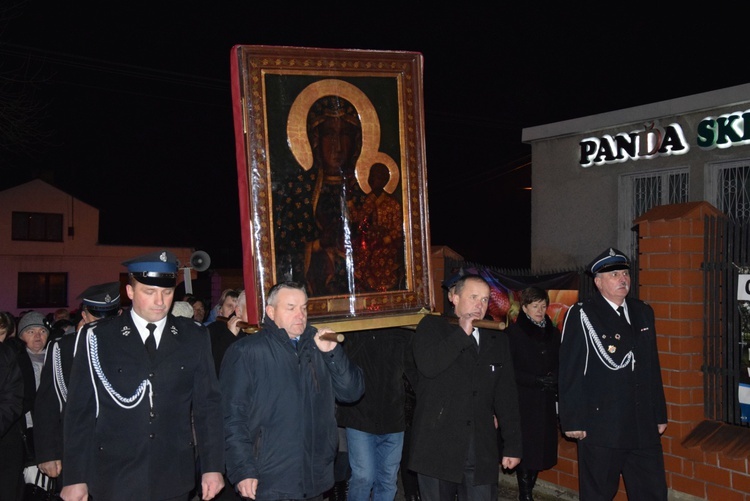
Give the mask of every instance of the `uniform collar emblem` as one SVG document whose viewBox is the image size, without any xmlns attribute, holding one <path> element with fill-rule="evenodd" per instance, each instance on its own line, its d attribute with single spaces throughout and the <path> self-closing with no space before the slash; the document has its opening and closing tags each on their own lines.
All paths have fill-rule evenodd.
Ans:
<svg viewBox="0 0 750 501">
<path fill-rule="evenodd" d="M 124 336 L 128 336 L 130 334 L 130 330 L 129 326 L 125 325 L 127 326 L 123 326 L 121 330 L 121 334 Z"/>
</svg>

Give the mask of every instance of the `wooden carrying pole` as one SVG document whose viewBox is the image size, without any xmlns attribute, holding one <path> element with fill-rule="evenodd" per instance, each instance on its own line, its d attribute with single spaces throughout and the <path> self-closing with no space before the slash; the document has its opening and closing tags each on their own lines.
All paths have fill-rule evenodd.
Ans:
<svg viewBox="0 0 750 501">
<path fill-rule="evenodd" d="M 340 333 L 330 332 L 319 335 L 321 339 L 327 341 L 332 341 L 340 343 L 345 340 L 345 336 Z M 238 321 L 237 324 L 238 327 L 245 332 L 251 334 L 259 331 L 261 329 L 257 326 L 253 325 L 243 321 Z M 229 317 L 217 316 L 215 320 L 225 323 L 229 321 Z"/>
<path fill-rule="evenodd" d="M 485 328 L 497 330 L 505 330 L 506 326 L 506 322 L 497 322 L 493 320 L 476 320 L 471 324 L 475 327 L 480 328 Z M 443 316 L 450 324 L 459 325 L 459 320 L 457 317 L 449 316 Z"/>
</svg>

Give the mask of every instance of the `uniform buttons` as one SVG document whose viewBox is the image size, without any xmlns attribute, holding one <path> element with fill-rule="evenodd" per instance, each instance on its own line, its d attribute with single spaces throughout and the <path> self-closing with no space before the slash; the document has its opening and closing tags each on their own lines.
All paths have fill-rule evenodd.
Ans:
<svg viewBox="0 0 750 501">
<path fill-rule="evenodd" d="M 149 375 L 149 377 L 154 377 L 155 374 L 152 372 L 150 372 Z"/>
<path fill-rule="evenodd" d="M 185 369 L 185 366 L 181 366 L 180 369 L 183 370 Z"/>
<path fill-rule="evenodd" d="M 152 410 L 149 414 L 152 419 L 156 417 L 156 415 Z"/>
<path fill-rule="evenodd" d="M 150 433 L 152 434 L 149 434 L 149 438 L 151 438 L 151 439 L 155 438 L 155 434 L 154 433 Z"/>
</svg>

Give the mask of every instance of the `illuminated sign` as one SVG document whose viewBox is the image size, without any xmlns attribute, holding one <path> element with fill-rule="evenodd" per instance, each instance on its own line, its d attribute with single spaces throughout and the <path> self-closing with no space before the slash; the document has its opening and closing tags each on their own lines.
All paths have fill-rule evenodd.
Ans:
<svg viewBox="0 0 750 501">
<path fill-rule="evenodd" d="M 584 139 L 579 143 L 580 151 L 580 158 L 579 162 L 583 167 L 624 162 L 628 160 L 648 159 L 660 156 L 685 154 L 690 150 L 679 124 L 674 123 L 662 128 L 652 123 L 644 126 L 644 130 L 627 133 L 620 133 L 613 136 L 604 134 L 601 138 L 592 137 Z"/>
<path fill-rule="evenodd" d="M 698 125 L 697 130 L 697 145 L 702 148 L 708 150 L 715 148 L 726 148 L 737 145 L 742 145 L 750 143 L 750 126 L 746 125 L 750 118 L 750 110 L 742 112 L 736 112 L 719 116 L 718 118 L 708 117 L 704 118 Z"/>
</svg>

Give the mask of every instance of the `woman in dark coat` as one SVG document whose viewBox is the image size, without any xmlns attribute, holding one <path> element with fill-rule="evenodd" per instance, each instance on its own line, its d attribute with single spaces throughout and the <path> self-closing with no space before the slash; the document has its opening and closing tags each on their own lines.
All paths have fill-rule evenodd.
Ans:
<svg viewBox="0 0 750 501">
<path fill-rule="evenodd" d="M 529 287 L 522 291 L 521 309 L 515 323 L 510 324 L 506 331 L 509 339 L 518 390 L 523 449 L 523 458 L 516 470 L 519 492 L 519 501 L 533 501 L 532 493 L 539 471 L 549 469 L 557 463 L 558 423 L 556 408 L 558 368 L 559 364 L 558 357 L 561 338 L 560 332 L 552 323 L 546 312 L 550 298 L 545 290 L 537 287 Z"/>
</svg>

